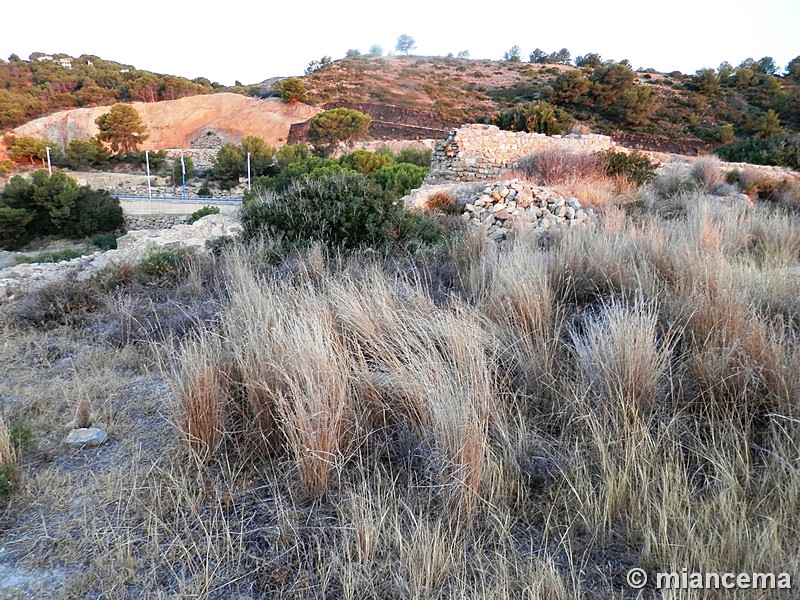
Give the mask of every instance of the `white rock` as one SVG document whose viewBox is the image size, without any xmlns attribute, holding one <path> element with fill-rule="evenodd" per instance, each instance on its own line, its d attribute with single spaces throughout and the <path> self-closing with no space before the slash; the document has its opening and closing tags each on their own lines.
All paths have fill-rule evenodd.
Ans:
<svg viewBox="0 0 800 600">
<path fill-rule="evenodd" d="M 108 434 L 103 430 L 96 428 L 81 428 L 71 430 L 65 440 L 66 444 L 76 448 L 93 447 L 100 446 L 108 440 Z"/>
</svg>

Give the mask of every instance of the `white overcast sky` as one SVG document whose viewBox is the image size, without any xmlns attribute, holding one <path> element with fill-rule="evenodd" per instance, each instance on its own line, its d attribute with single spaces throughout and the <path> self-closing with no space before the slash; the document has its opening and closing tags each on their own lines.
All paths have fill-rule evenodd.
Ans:
<svg viewBox="0 0 800 600">
<path fill-rule="evenodd" d="M 468 49 L 472 58 L 499 59 L 510 46 L 519 45 L 525 59 L 536 46 L 549 52 L 565 47 L 575 56 L 594 51 L 606 59 L 629 59 L 634 67 L 691 73 L 702 67 L 716 67 L 724 60 L 735 65 L 748 57 L 772 56 L 781 69 L 800 52 L 800 0 L 668 0 L 656 3 L 639 0 L 508 1 L 504 2 L 439 2 L 432 0 L 347 1 L 283 0 L 279 2 L 143 0 L 136 2 L 110 2 L 106 0 L 38 0 L 31 2 L 2 1 L 0 8 L 0 58 L 15 53 L 25 60 L 34 50 L 47 53 L 92 54 L 152 71 L 190 77 L 204 76 L 224 84 L 259 82 L 271 76 L 300 75 L 311 60 L 327 55 L 340 59 L 350 47 L 366 52 L 372 44 L 380 44 L 386 52 L 393 50 L 400 33 L 415 37 L 418 55 L 442 55 Z"/>
</svg>

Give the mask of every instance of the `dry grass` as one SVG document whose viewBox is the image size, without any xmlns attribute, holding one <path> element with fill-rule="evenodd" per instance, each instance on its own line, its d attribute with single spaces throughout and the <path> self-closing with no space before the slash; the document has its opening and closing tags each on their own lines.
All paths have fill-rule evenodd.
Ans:
<svg viewBox="0 0 800 600">
<path fill-rule="evenodd" d="M 714 190 L 724 183 L 724 177 L 721 168 L 721 162 L 715 155 L 708 155 L 696 159 L 692 162 L 690 170 L 690 175 L 695 182 L 704 190 L 709 192 Z"/>
<path fill-rule="evenodd" d="M 681 209 L 663 217 L 657 193 L 649 192 L 651 204 L 630 218 L 619 203 L 596 229 L 569 229 L 543 242 L 519 235 L 501 249 L 474 237 L 449 252 L 415 257 L 426 269 L 369 255 L 327 257 L 316 248 L 273 269 L 262 262 L 265 249 L 237 249 L 226 258 L 219 313 L 190 335 L 161 335 L 150 348 L 94 349 L 72 320 L 46 333 L 9 327 L 0 341 L 0 357 L 13 367 L 13 381 L 0 382 L 1 396 L 19 398 L 2 410 L 31 424 L 41 445 L 22 455 L 23 483 L 11 496 L 3 545 L 14 549 L 16 563 L 38 569 L 69 568 L 59 585 L 63 597 L 155 597 L 608 599 L 642 597 L 625 585 L 625 572 L 635 566 L 655 571 L 798 572 L 800 517 L 800 241 L 798 218 L 759 207 L 750 210 L 700 192 L 680 194 Z M 72 414 L 76 397 L 91 400 L 98 426 L 108 427 L 114 442 L 92 455 L 62 448 L 60 425 Z M 455 273 L 445 298 L 431 294 L 430 274 L 448 268 Z M 157 349 L 172 391 L 157 372 L 144 368 Z M 711 600 L 717 592 L 693 590 L 679 597 Z M 771 592 L 752 591 L 738 596 L 766 600 Z"/>
</svg>

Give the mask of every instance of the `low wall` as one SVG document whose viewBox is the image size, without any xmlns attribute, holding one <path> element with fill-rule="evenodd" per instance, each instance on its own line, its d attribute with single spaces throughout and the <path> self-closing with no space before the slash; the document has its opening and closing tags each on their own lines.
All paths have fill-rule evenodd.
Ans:
<svg viewBox="0 0 800 600">
<path fill-rule="evenodd" d="M 425 180 L 426 185 L 453 181 L 475 181 L 499 178 L 504 170 L 510 167 L 520 158 L 535 151 L 555 147 L 564 148 L 577 152 L 596 152 L 619 146 L 609 137 L 602 135 L 583 135 L 547 136 L 543 134 L 505 131 L 492 125 L 470 124 L 451 131 L 447 138 L 437 144 L 433 153 L 431 169 Z"/>
<path fill-rule="evenodd" d="M 148 229 L 168 229 L 174 225 L 185 224 L 189 215 L 173 215 L 166 214 L 162 215 L 125 215 L 125 229 L 129 231 Z"/>
</svg>

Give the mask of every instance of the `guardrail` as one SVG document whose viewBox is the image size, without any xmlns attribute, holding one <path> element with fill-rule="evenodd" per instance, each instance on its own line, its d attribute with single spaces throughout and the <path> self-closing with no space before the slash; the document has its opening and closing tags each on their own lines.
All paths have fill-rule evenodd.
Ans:
<svg viewBox="0 0 800 600">
<path fill-rule="evenodd" d="M 162 201 L 196 203 L 216 203 L 239 204 L 242 202 L 242 198 L 220 198 L 172 196 L 155 195 L 151 197 L 146 195 L 122 194 L 112 194 L 112 196 L 121 200 L 134 200 L 159 202 Z"/>
</svg>

